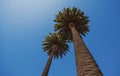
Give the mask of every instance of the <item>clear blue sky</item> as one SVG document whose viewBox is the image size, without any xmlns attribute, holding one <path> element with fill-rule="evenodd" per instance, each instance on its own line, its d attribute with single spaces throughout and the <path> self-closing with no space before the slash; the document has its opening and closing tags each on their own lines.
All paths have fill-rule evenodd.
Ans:
<svg viewBox="0 0 120 76">
<path fill-rule="evenodd" d="M 42 47 L 42 41 L 44 40 L 44 36 L 46 36 L 49 32 L 53 32 L 53 27 L 54 23 L 53 20 L 58 11 L 66 7 L 70 7 L 75 6 L 85 12 L 86 15 L 90 17 L 90 22 L 89 24 L 91 29 L 90 31 L 84 39 L 85 42 L 90 51 L 94 57 L 100 68 L 105 76 L 120 76 L 120 23 L 120 1 L 118 0 L 0 0 L 0 76 L 40 76 L 44 68 L 48 58 L 47 54 L 43 52 Z M 49 76 L 76 76 L 76 68 L 74 54 L 73 45 L 71 42 L 70 47 L 70 51 L 67 55 L 62 58 L 64 59 L 53 60 L 49 73 Z"/>
</svg>

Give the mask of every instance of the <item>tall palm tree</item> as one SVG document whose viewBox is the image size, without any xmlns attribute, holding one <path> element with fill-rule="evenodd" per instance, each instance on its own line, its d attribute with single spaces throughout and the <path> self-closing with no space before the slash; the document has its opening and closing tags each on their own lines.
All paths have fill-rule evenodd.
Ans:
<svg viewBox="0 0 120 76">
<path fill-rule="evenodd" d="M 69 48 L 66 42 L 66 40 L 64 40 L 60 37 L 61 36 L 56 33 L 48 33 L 50 34 L 46 36 L 44 42 L 43 40 L 44 44 L 43 42 L 43 49 L 45 53 L 46 51 L 49 56 L 47 63 L 44 70 L 42 74 L 42 76 L 48 76 L 49 69 L 53 58 L 55 59 L 59 57 L 61 57 L 61 59 L 63 55 L 67 55 L 65 54 L 69 51 L 68 47 Z"/>
<path fill-rule="evenodd" d="M 85 13 L 81 11 L 81 10 L 74 7 L 72 8 L 65 8 L 57 14 L 55 20 L 54 20 L 56 23 L 54 27 L 54 30 L 57 31 L 58 31 L 58 33 L 62 35 L 62 38 L 69 41 L 73 41 L 74 42 L 75 56 L 76 60 L 77 74 L 79 76 L 103 76 L 98 66 L 88 49 L 82 39 L 82 35 L 85 36 L 88 31 L 89 33 L 89 29 L 88 22 L 89 22 L 88 17 L 83 14 Z"/>
</svg>

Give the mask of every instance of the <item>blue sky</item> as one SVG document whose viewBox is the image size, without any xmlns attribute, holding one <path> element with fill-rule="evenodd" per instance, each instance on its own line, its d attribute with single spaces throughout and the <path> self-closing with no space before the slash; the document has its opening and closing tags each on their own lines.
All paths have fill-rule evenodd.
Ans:
<svg viewBox="0 0 120 76">
<path fill-rule="evenodd" d="M 74 6 L 80 9 L 85 12 L 86 15 L 90 17 L 90 22 L 89 24 L 91 29 L 90 31 L 84 39 L 85 42 L 90 51 L 94 57 L 100 68 L 105 76 L 120 76 L 119 70 L 120 66 L 120 59 L 119 61 L 120 55 L 120 50 L 119 52 L 120 46 L 120 29 L 119 31 L 120 25 L 120 8 L 119 10 L 120 4 L 119 6 L 120 1 L 118 0 L 65 0 L 1 0 L 0 3 L 0 76 L 40 76 L 44 68 L 48 58 L 47 54 L 43 52 L 42 47 L 42 41 L 44 40 L 44 36 L 46 36 L 49 32 L 53 32 L 53 27 L 54 23 L 53 20 L 58 11 L 59 11 L 66 7 L 72 7 Z M 71 42 L 70 47 L 70 51 L 67 55 L 62 58 L 64 59 L 53 60 L 49 73 L 49 76 L 76 76 L 76 68 L 74 54 L 73 44 Z"/>
</svg>

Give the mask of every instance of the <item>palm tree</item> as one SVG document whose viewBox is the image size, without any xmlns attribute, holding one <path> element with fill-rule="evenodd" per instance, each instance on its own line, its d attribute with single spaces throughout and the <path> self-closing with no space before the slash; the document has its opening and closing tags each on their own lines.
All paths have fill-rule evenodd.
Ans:
<svg viewBox="0 0 120 76">
<path fill-rule="evenodd" d="M 57 58 L 60 57 L 62 58 L 63 55 L 67 55 L 65 54 L 69 51 L 68 47 L 69 48 L 66 42 L 66 40 L 62 40 L 62 38 L 60 37 L 61 36 L 56 33 L 48 33 L 50 34 L 46 36 L 44 42 L 43 40 L 44 44 L 43 42 L 43 49 L 45 53 L 46 51 L 49 56 L 46 66 L 42 74 L 42 76 L 48 76 L 49 69 L 53 58 L 53 56 L 55 60 Z"/>
<path fill-rule="evenodd" d="M 85 36 L 88 31 L 89 33 L 89 29 L 88 22 L 89 22 L 88 17 L 83 14 L 85 13 L 81 11 L 81 10 L 74 7 L 72 8 L 65 8 L 57 14 L 55 20 L 54 20 L 56 23 L 54 27 L 54 30 L 58 32 L 58 33 L 62 35 L 62 38 L 69 41 L 73 41 L 74 45 L 75 53 L 76 64 L 77 70 L 77 75 L 80 76 L 103 76 L 98 66 L 88 49 L 82 39 L 82 35 Z"/>
</svg>

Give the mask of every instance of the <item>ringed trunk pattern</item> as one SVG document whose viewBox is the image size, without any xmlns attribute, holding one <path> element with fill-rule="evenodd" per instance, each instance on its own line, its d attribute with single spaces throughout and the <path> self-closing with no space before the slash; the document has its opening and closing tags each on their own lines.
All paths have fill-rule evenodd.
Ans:
<svg viewBox="0 0 120 76">
<path fill-rule="evenodd" d="M 70 22 L 69 27 L 71 30 L 74 44 L 74 48 L 76 61 L 77 72 L 77 76 L 103 76 L 103 75 L 98 66 L 94 59 L 90 53 L 88 49 L 84 43 L 81 37 L 80 36 L 80 35 L 77 31 L 73 23 L 71 23 Z"/>
<path fill-rule="evenodd" d="M 49 56 L 49 58 L 46 65 L 44 70 L 42 74 L 42 76 L 48 76 L 48 74 L 50 67 L 53 57 L 53 53 L 52 52 Z"/>
</svg>

